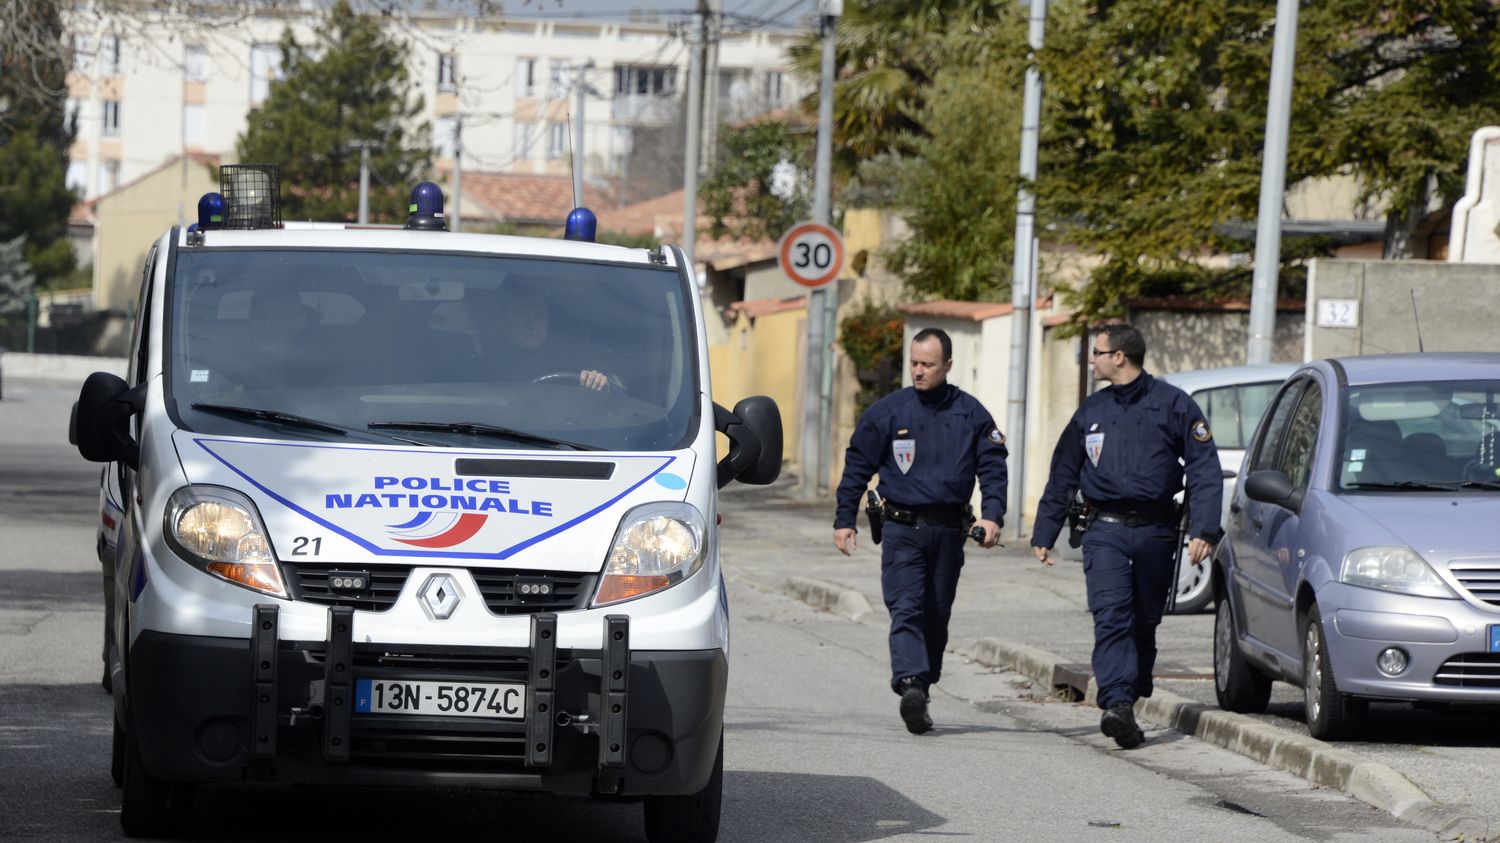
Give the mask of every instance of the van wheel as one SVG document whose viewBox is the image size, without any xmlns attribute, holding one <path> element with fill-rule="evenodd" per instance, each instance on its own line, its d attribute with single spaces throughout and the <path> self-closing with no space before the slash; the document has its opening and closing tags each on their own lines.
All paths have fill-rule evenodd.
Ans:
<svg viewBox="0 0 1500 843">
<path fill-rule="evenodd" d="M 120 819 L 122 829 L 127 837 L 172 837 L 180 831 L 191 811 L 192 789 L 186 785 L 176 785 L 158 778 L 147 770 L 142 760 L 137 740 L 131 730 L 117 727 L 124 737 L 121 810 Z"/>
<path fill-rule="evenodd" d="M 714 843 L 717 839 L 721 813 L 723 769 L 723 739 L 722 733 L 712 773 L 705 787 L 697 793 L 678 796 L 646 796 L 644 802 L 644 811 L 646 834 L 649 843 Z"/>
<path fill-rule="evenodd" d="M 125 738 L 124 731 L 112 714 L 113 726 L 113 735 L 111 749 L 111 766 L 110 773 L 114 785 L 117 789 L 122 786 L 124 777 L 125 749 Z"/>
<path fill-rule="evenodd" d="M 1311 736 L 1319 740 L 1336 741 L 1357 736 L 1368 710 L 1368 702 L 1339 692 L 1329 658 L 1321 622 L 1321 610 L 1314 604 L 1309 614 L 1303 637 L 1303 669 L 1306 722 Z"/>
<path fill-rule="evenodd" d="M 1249 663 L 1239 648 L 1230 601 L 1226 595 L 1218 601 L 1214 633 L 1214 671 L 1217 702 L 1223 710 L 1242 713 L 1261 713 L 1267 706 L 1272 688 L 1272 680 Z"/>
</svg>

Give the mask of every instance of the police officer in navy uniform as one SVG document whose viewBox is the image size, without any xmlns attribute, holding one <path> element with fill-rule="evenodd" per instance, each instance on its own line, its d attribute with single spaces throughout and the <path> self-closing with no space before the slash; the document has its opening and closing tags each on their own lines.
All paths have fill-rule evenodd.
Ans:
<svg viewBox="0 0 1500 843">
<path fill-rule="evenodd" d="M 1046 565 L 1054 564 L 1048 552 L 1061 531 L 1073 491 L 1080 490 L 1091 512 L 1082 545 L 1088 604 L 1094 619 L 1095 643 L 1092 664 L 1102 716 L 1101 731 L 1126 750 L 1140 746 L 1146 740 L 1132 713 L 1136 699 L 1150 696 L 1156 651 L 1155 636 L 1176 571 L 1179 515 L 1172 498 L 1182 489 L 1185 466 L 1190 514 L 1188 561 L 1200 565 L 1220 536 L 1222 477 L 1216 446 L 1202 410 L 1185 392 L 1144 372 L 1145 343 L 1137 330 L 1125 324 L 1106 325 L 1095 339 L 1091 356 L 1096 377 L 1112 384 L 1086 398 L 1062 433 L 1052 458 L 1051 471 L 1031 537 L 1034 553 Z"/>
<path fill-rule="evenodd" d="M 847 556 L 856 548 L 856 518 L 860 501 L 873 474 L 879 472 L 878 494 L 885 500 L 881 587 L 891 619 L 889 641 L 892 669 L 891 687 L 901 698 L 899 710 L 908 730 L 916 735 L 934 728 L 928 713 L 928 688 L 939 680 L 953 602 L 964 557 L 969 502 L 977 475 L 982 493 L 981 512 L 976 524 L 983 529 L 983 547 L 996 545 L 1008 490 L 1005 441 L 988 411 L 974 398 L 946 381 L 952 365 L 952 342 L 943 330 L 927 328 L 914 335 L 910 355 L 912 385 L 879 400 L 862 414 L 846 452 L 844 474 L 838 488 L 834 536 L 835 546 Z"/>
</svg>

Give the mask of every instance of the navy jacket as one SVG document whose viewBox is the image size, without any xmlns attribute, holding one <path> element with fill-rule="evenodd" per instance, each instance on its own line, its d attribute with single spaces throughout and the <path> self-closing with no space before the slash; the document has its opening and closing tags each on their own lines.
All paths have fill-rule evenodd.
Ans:
<svg viewBox="0 0 1500 843">
<path fill-rule="evenodd" d="M 846 452 L 844 474 L 838 488 L 835 528 L 854 528 L 861 497 L 872 475 L 879 472 L 878 494 L 894 505 L 909 507 L 948 506 L 961 507 L 969 503 L 976 475 L 982 492 L 980 517 L 1000 523 L 1006 509 L 1007 477 L 1005 441 L 989 413 L 977 399 L 948 383 L 930 395 L 908 386 L 879 400 L 862 414 Z"/>
<path fill-rule="evenodd" d="M 1218 541 L 1222 500 L 1222 473 L 1215 443 L 1203 412 L 1185 392 L 1144 372 L 1133 383 L 1108 387 L 1086 398 L 1061 434 L 1052 459 L 1050 476 L 1038 510 L 1031 545 L 1052 548 L 1062 528 L 1070 495 L 1079 488 L 1090 504 L 1123 509 L 1164 505 L 1182 489 L 1185 469 L 1190 503 L 1189 536 Z"/>
</svg>

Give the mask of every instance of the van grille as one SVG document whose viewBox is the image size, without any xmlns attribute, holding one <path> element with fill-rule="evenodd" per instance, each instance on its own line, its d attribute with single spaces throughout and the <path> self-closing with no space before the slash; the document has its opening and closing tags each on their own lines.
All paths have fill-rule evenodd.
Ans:
<svg viewBox="0 0 1500 843">
<path fill-rule="evenodd" d="M 1500 607 L 1500 559 L 1465 559 L 1452 561 L 1447 565 L 1450 572 L 1462 587 L 1479 600 Z"/>
<path fill-rule="evenodd" d="M 1500 688 L 1500 653 L 1466 653 L 1449 658 L 1440 666 L 1433 679 L 1434 684 L 1447 686 L 1489 688 Z"/>
<path fill-rule="evenodd" d="M 351 735 L 351 761 L 358 764 L 408 769 L 481 772 L 491 773 L 517 771 L 523 767 L 526 737 L 522 723 L 506 724 L 492 722 L 440 725 L 433 722 L 436 718 L 420 718 L 422 723 L 379 723 L 383 718 L 361 718 L 356 719 Z"/>
<path fill-rule="evenodd" d="M 470 568 L 488 610 L 494 615 L 510 615 L 565 611 L 585 608 L 594 587 L 597 575 L 560 572 L 503 570 Z M 365 611 L 380 612 L 388 610 L 394 605 L 415 565 L 405 564 L 358 567 L 369 572 L 371 587 L 367 596 L 355 597 L 334 594 L 329 585 L 329 572 L 355 570 L 356 566 L 334 563 L 285 562 L 282 567 L 287 573 L 293 599 L 326 605 L 346 606 Z M 521 594 L 520 584 L 546 584 L 550 590 L 546 596 Z"/>
</svg>

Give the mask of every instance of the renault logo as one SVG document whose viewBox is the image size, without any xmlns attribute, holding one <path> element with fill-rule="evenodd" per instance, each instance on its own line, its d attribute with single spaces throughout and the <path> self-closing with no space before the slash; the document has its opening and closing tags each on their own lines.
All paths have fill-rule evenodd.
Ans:
<svg viewBox="0 0 1500 843">
<path fill-rule="evenodd" d="M 463 595 L 454 577 L 445 573 L 430 575 L 419 591 L 418 595 L 421 605 L 432 620 L 445 620 L 451 617 L 461 601 Z"/>
</svg>

